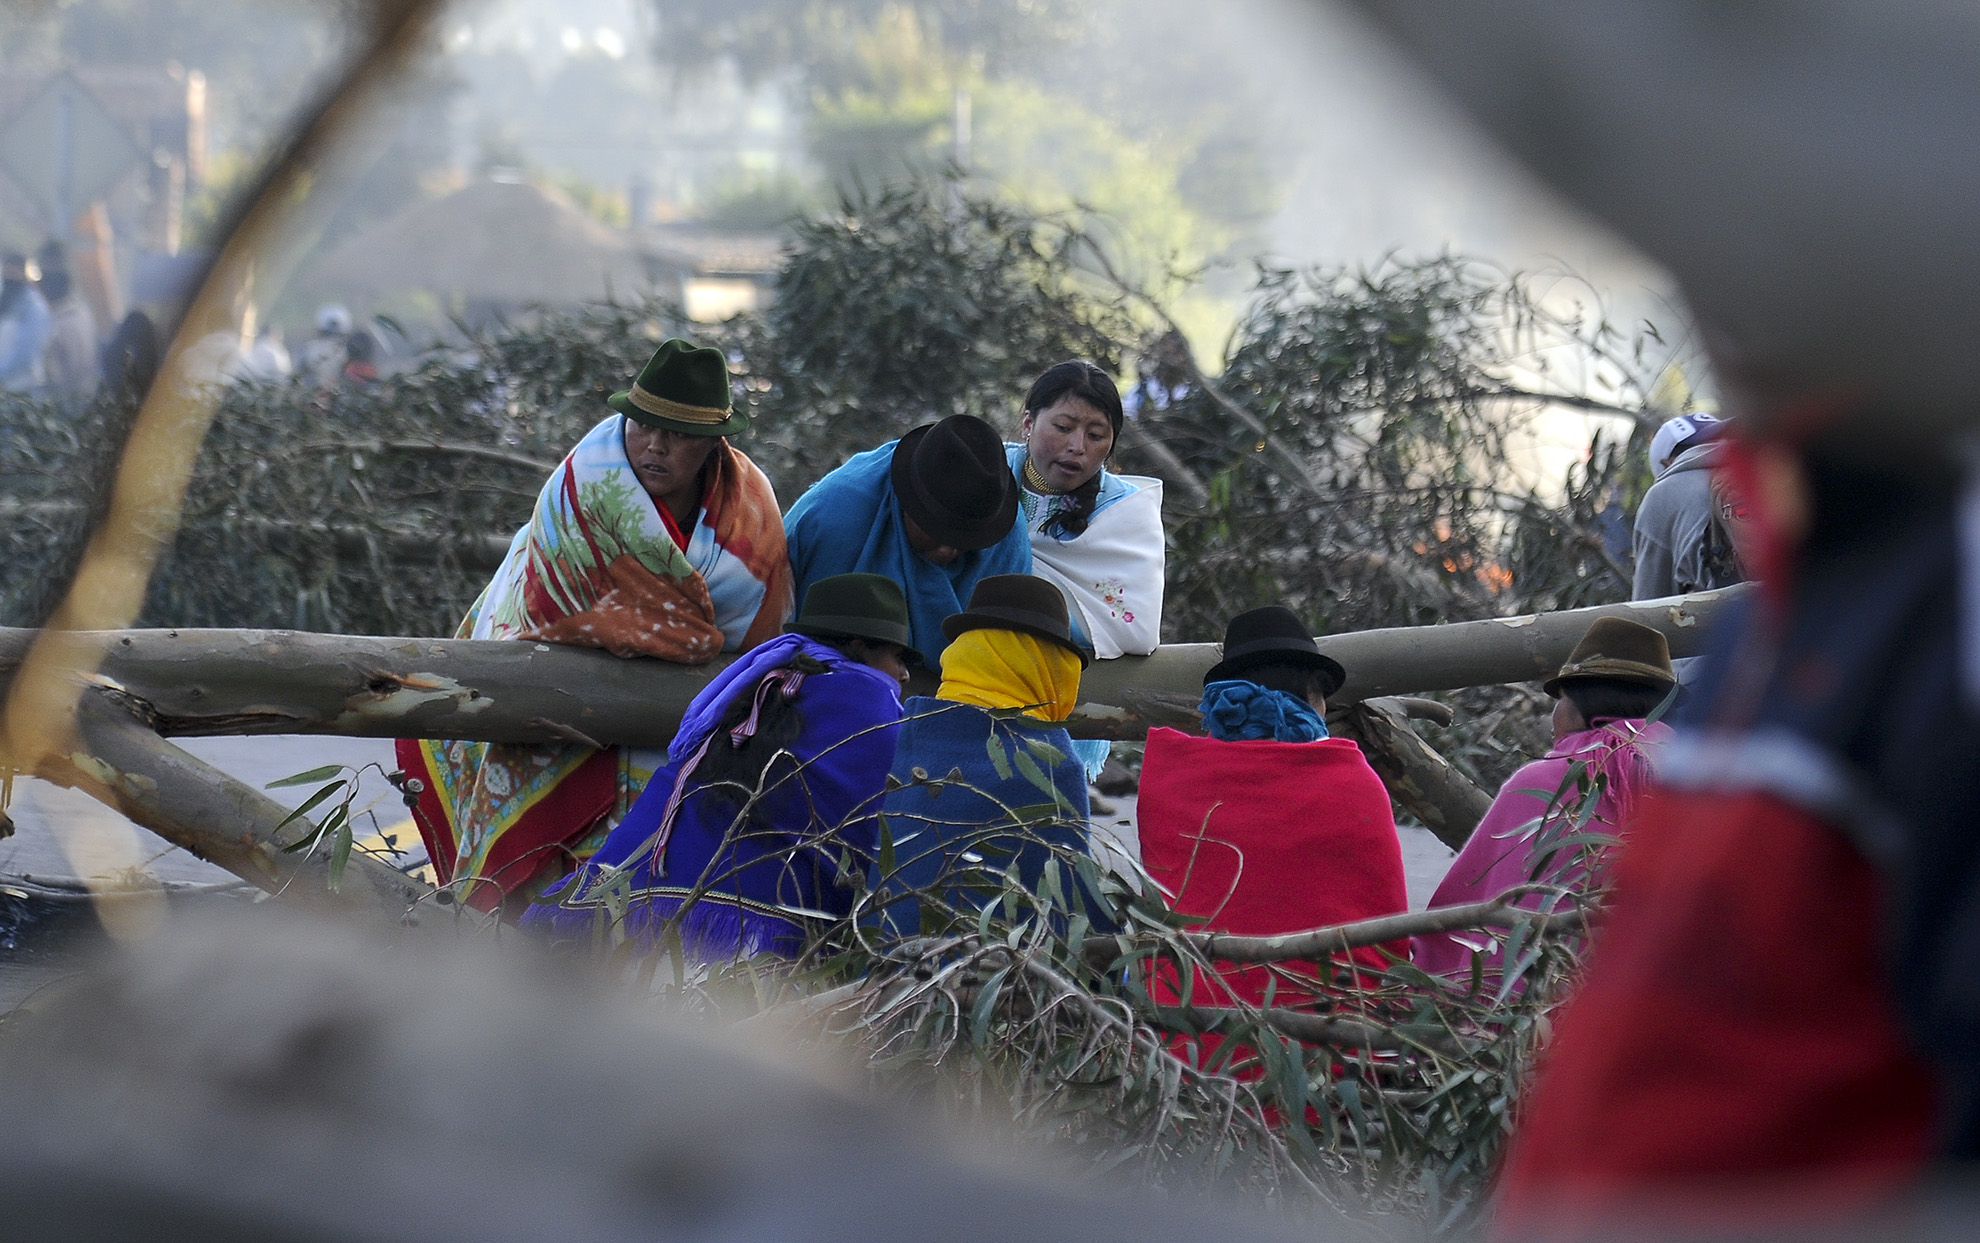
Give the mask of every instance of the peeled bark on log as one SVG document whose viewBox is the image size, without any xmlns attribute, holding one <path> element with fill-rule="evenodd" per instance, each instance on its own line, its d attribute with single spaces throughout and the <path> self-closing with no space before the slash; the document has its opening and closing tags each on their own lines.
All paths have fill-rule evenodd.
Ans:
<svg viewBox="0 0 1980 1243">
<path fill-rule="evenodd" d="M 1470 781 L 1410 728 L 1403 713 L 1394 706 L 1395 701 L 1377 699 L 1353 704 L 1342 714 L 1343 733 L 1357 739 L 1366 758 L 1396 802 L 1454 851 L 1461 849 L 1492 803 L 1492 797 Z"/>
<path fill-rule="evenodd" d="M 101 672 L 108 684 L 141 702 L 162 735 L 320 734 L 652 746 L 667 746 L 686 707 L 720 670 L 721 661 L 695 667 L 533 642 L 389 638 L 246 630 L 138 630 L 110 633 Z M 1745 589 L 1734 589 L 1660 601 L 1606 606 L 1538 616 L 1326 636 L 1318 644 L 1347 667 L 1349 681 L 1333 702 L 1541 678 L 1556 669 L 1596 617 L 1619 614 L 1665 631 L 1676 657 L 1698 653 L 1706 623 Z M 1206 671 L 1220 656 L 1215 644 L 1177 644 L 1150 655 L 1098 662 L 1083 677 L 1080 705 L 1067 723 L 1076 737 L 1143 738 L 1151 724 L 1186 724 Z M 11 678 L 32 639 L 32 631 L 0 630 L 0 677 Z"/>
</svg>

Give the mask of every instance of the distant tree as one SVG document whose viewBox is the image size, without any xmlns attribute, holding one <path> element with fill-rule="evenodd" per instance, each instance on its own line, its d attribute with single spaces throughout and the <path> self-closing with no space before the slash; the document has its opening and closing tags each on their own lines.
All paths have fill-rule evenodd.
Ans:
<svg viewBox="0 0 1980 1243">
<path fill-rule="evenodd" d="M 1116 369 L 1138 330 L 1119 300 L 1100 296 L 1075 260 L 1095 244 L 1073 217 L 1038 214 L 963 193 L 954 182 L 936 181 L 898 187 L 843 203 L 838 214 L 799 225 L 769 311 L 735 328 L 747 371 L 743 389 L 758 422 L 749 447 L 770 466 L 782 492 L 789 496 L 850 455 L 919 424 L 957 413 L 978 414 L 1014 434 L 1018 401 L 1034 376 L 1055 361 L 1082 356 Z"/>
<path fill-rule="evenodd" d="M 1208 503 L 1177 518 L 1166 622 L 1177 636 L 1202 634 L 1235 611 L 1267 599 L 1284 601 L 1330 631 L 1417 624 L 1562 608 L 1627 597 L 1626 552 L 1603 542 L 1604 513 L 1626 495 L 1649 425 L 1644 399 L 1665 358 L 1651 336 L 1631 342 L 1597 315 L 1543 304 L 1526 280 L 1473 261 L 1447 257 L 1423 262 L 1386 261 L 1368 269 L 1266 270 L 1214 380 L 1197 371 L 1186 378 L 1181 399 L 1146 415 L 1149 432 L 1200 473 Z M 1605 418 L 1558 497 L 1522 485 L 1509 466 L 1509 452 L 1540 412 L 1550 408 L 1597 412 Z"/>
<path fill-rule="evenodd" d="M 661 63 L 680 69 L 709 68 L 728 57 L 749 77 L 761 79 L 797 68 L 810 88 L 831 92 L 873 85 L 871 61 L 863 57 L 861 44 L 878 24 L 908 17 L 941 54 L 964 59 L 978 58 L 994 73 L 1012 69 L 1083 29 L 1085 5 L 1069 0 L 651 0 L 656 20 L 653 48 Z"/>
</svg>

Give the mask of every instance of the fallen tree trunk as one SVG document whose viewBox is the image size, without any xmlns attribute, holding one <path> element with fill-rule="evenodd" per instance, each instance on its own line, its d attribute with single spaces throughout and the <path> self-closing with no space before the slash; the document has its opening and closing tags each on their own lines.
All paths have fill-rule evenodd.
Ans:
<svg viewBox="0 0 1980 1243">
<path fill-rule="evenodd" d="M 106 634 L 101 677 L 136 703 L 165 736 L 299 734 L 666 746 L 688 704 L 719 673 L 721 662 L 692 667 L 534 642 L 386 638 L 252 630 L 136 630 Z M 1674 657 L 1699 652 L 1706 624 L 1744 590 L 1736 588 L 1686 597 L 1517 618 L 1326 636 L 1319 646 L 1344 664 L 1350 677 L 1335 702 L 1540 678 L 1556 670 L 1595 617 L 1618 614 L 1654 626 L 1668 635 Z M 1194 701 L 1219 649 L 1214 643 L 1165 645 L 1153 655 L 1098 662 L 1083 677 L 1080 705 L 1067 725 L 1077 737 L 1141 738 L 1152 724 L 1186 722 L 1174 706 Z M 35 632 L 0 629 L 0 677 L 11 679 Z"/>
<path fill-rule="evenodd" d="M 1353 704 L 1343 714 L 1341 735 L 1357 740 L 1365 757 L 1396 801 L 1453 851 L 1461 850 L 1491 805 L 1493 797 L 1475 785 L 1411 729 L 1403 712 L 1390 699 L 1372 699 Z"/>
<path fill-rule="evenodd" d="M 114 691 L 86 690 L 76 704 L 74 749 L 49 759 L 37 776 L 78 788 L 167 840 L 269 892 L 311 908 L 355 913 L 405 926 L 489 922 L 476 912 L 438 903 L 432 888 L 361 852 L 353 851 L 340 869 L 333 866 L 328 842 L 303 851 L 286 849 L 310 835 L 315 825 L 305 818 L 292 819 L 283 805 L 161 738 L 134 706 Z"/>
</svg>

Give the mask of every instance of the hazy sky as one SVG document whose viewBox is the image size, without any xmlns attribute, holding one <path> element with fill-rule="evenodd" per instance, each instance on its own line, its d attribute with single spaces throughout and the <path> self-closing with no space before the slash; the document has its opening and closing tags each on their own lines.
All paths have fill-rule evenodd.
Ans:
<svg viewBox="0 0 1980 1243">
<path fill-rule="evenodd" d="M 1206 67 L 1203 81 L 1176 83 L 1176 89 L 1210 91 L 1241 81 L 1263 104 L 1255 124 L 1282 167 L 1283 205 L 1267 230 L 1272 258 L 1297 264 L 1373 264 L 1390 251 L 1409 257 L 1453 251 L 1526 272 L 1570 271 L 1588 281 L 1560 283 L 1560 299 L 1586 301 L 1592 286 L 1615 323 L 1628 332 L 1648 316 L 1667 328 L 1676 318 L 1663 274 L 1613 236 L 1575 213 L 1513 163 L 1354 15 L 1325 0 L 1124 0 L 1122 6 L 1157 39 L 1189 40 Z M 670 93 L 646 61 L 654 26 L 647 0 L 489 0 L 458 6 L 450 50 L 467 62 L 523 59 L 545 83 L 572 66 L 637 94 L 640 109 L 694 105 Z M 591 126 L 591 141 L 566 153 L 572 167 L 607 184 L 623 186 L 635 167 L 651 163 L 663 123 Z M 1563 414 L 1539 428 L 1542 444 L 1519 456 L 1549 477 L 1585 446 L 1589 423 Z M 514 82 L 469 69 L 470 97 L 461 102 L 465 125 L 513 106 Z M 582 117 L 562 116 L 536 120 L 546 135 L 586 127 Z M 1132 73 L 1137 68 L 1073 56 L 1084 73 Z M 797 109 L 786 109 L 784 123 L 795 126 Z M 712 93 L 720 83 L 703 83 L 693 89 Z"/>
<path fill-rule="evenodd" d="M 1625 246 L 1575 216 L 1511 165 L 1357 19 L 1325 0 L 1139 0 L 1131 5 L 1137 20 L 1170 37 L 1214 44 L 1225 71 L 1261 85 L 1272 110 L 1258 120 L 1286 161 L 1287 199 L 1271 230 L 1275 253 L 1294 262 L 1371 262 L 1392 249 L 1418 255 L 1449 248 L 1522 268 L 1564 264 L 1633 301 L 1642 286 L 1663 284 L 1658 274 Z M 460 3 L 448 24 L 458 53 L 518 52 L 546 79 L 574 58 L 643 58 L 653 26 L 648 0 L 486 0 Z M 628 144 L 626 177 L 644 153 Z M 477 80 L 477 92 L 501 89 Z"/>
</svg>

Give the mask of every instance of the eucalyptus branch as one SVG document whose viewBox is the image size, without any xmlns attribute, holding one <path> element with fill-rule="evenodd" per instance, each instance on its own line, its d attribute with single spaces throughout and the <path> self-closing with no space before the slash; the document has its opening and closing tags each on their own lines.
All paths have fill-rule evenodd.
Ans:
<svg viewBox="0 0 1980 1243">
<path fill-rule="evenodd" d="M 1580 909 L 1541 913 L 1516 905 L 1518 899 L 1536 893 L 1578 903 L 1578 895 L 1557 885 L 1528 884 L 1512 887 L 1492 900 L 1383 917 L 1276 936 L 1248 936 L 1216 932 L 1183 932 L 1178 938 L 1210 959 L 1238 963 L 1315 960 L 1356 949 L 1422 935 L 1485 927 L 1508 927 L 1525 921 L 1542 933 L 1571 933 L 1586 930 L 1586 914 Z M 1140 949 L 1131 935 L 1089 937 L 1084 949 L 1089 962 L 1108 962 L 1128 957 Z"/>
<path fill-rule="evenodd" d="M 1035 959 L 1025 959 L 1021 969 L 1058 991 L 1055 1000 L 1072 1005 L 1094 1022 L 1129 1040 L 1145 1058 L 1164 1060 L 1183 1076 L 1215 1085 L 1222 1094 L 1235 1098 L 1250 1096 L 1249 1107 L 1236 1107 L 1230 1117 L 1246 1128 L 1307 1193 L 1326 1203 L 1332 1200 L 1294 1159 L 1282 1138 L 1263 1122 L 1256 1099 L 1249 1089 L 1224 1076 L 1211 1075 L 1177 1057 L 1148 1032 L 1113 1013 L 1056 971 Z"/>
<path fill-rule="evenodd" d="M 1451 1037 L 1411 1036 L 1368 1018 L 1349 1018 L 1277 1007 L 1261 1009 L 1195 1006 L 1155 1006 L 1150 1013 L 1151 1021 L 1171 1031 L 1189 1034 L 1240 1031 L 1245 1024 L 1259 1024 L 1303 1042 L 1331 1047 L 1377 1051 L 1430 1051 L 1446 1057 L 1461 1057 L 1468 1051 L 1462 1043 Z"/>
</svg>

